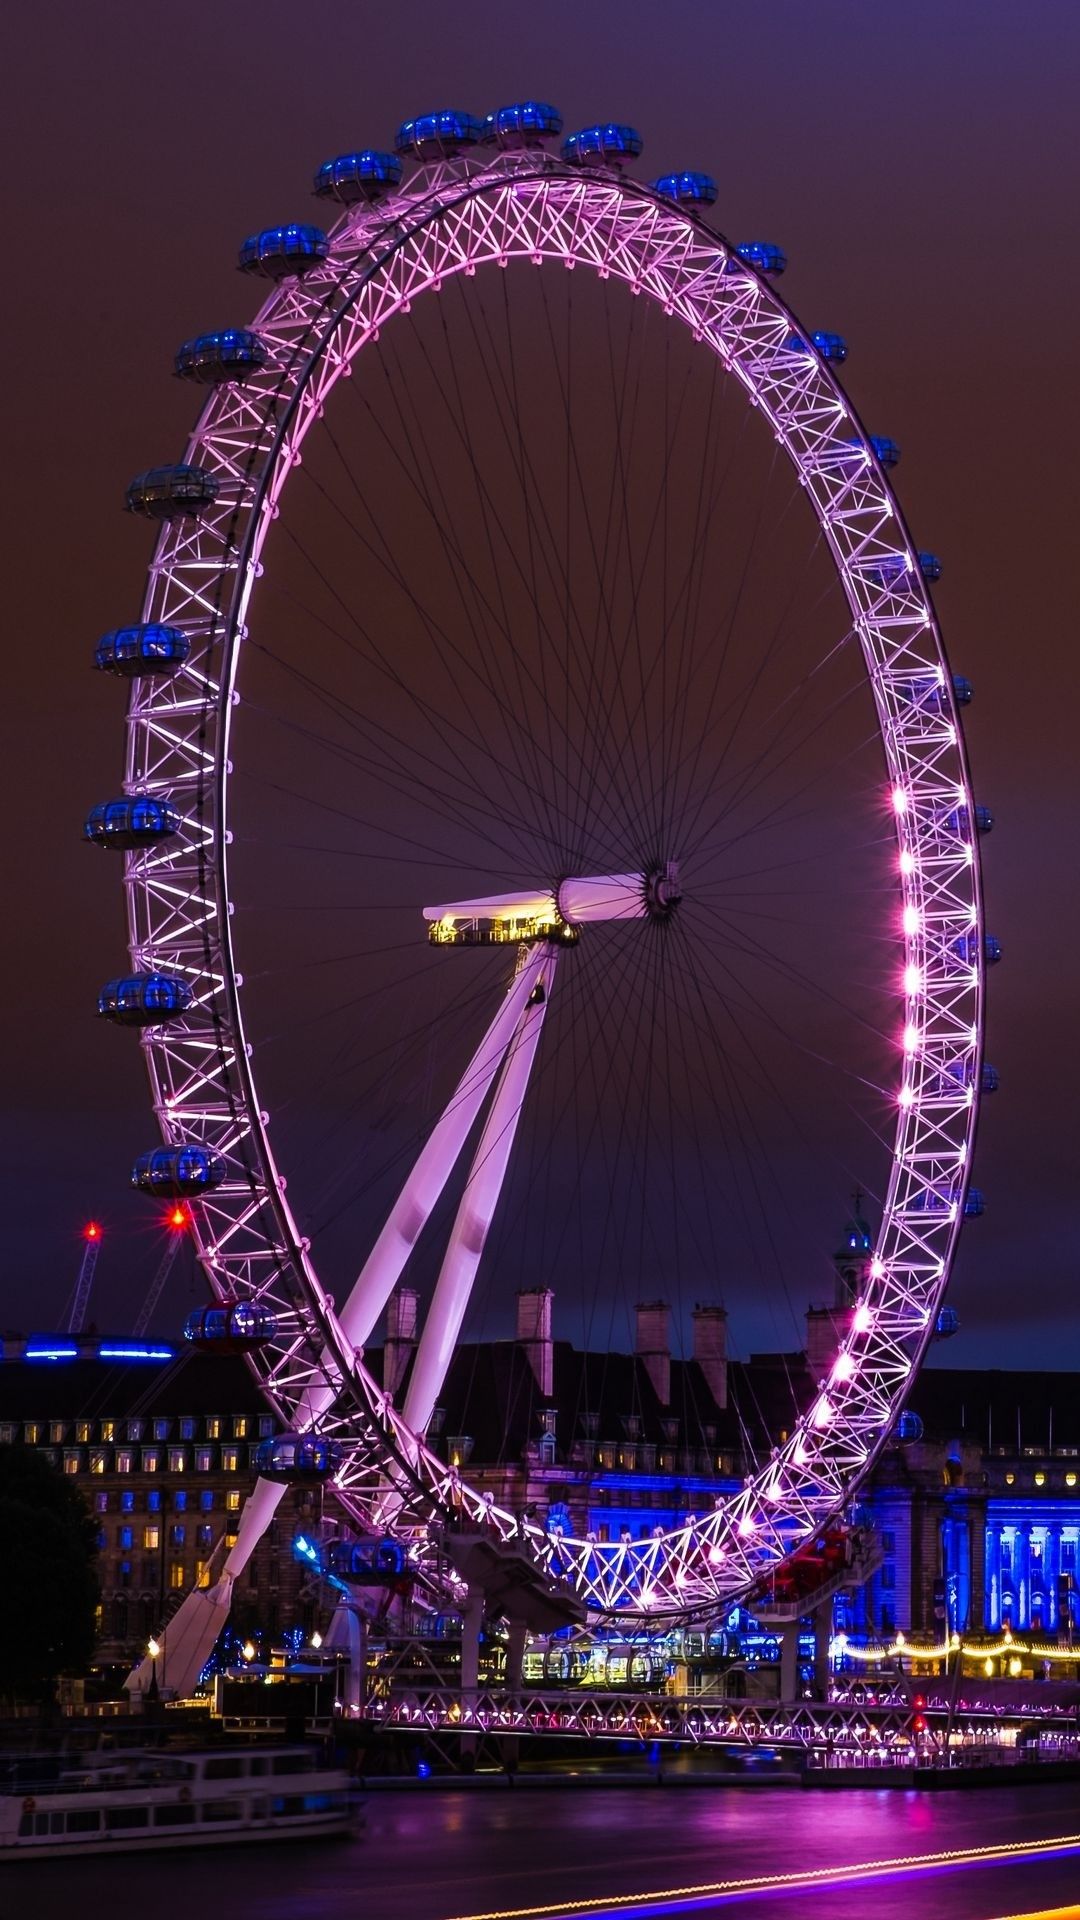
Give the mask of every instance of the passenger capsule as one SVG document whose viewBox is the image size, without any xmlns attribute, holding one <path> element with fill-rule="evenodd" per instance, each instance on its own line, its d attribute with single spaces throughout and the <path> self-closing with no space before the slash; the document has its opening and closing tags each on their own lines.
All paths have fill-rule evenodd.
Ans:
<svg viewBox="0 0 1080 1920">
<path fill-rule="evenodd" d="M 650 183 L 655 192 L 680 204 L 699 205 L 712 205 L 717 201 L 718 187 L 714 178 L 707 173 L 692 171 L 683 171 L 662 176 Z"/>
<path fill-rule="evenodd" d="M 561 113 L 549 104 L 529 101 L 500 108 L 487 115 L 483 122 L 481 138 L 484 143 L 497 145 L 504 150 L 513 150 L 536 146 L 558 135 L 562 131 L 563 121 Z"/>
<path fill-rule="evenodd" d="M 145 794 L 134 795 L 100 804 L 92 809 L 84 825 L 83 838 L 100 846 L 125 851 L 151 845 L 175 836 L 181 826 L 181 815 L 169 801 Z"/>
<path fill-rule="evenodd" d="M 924 1431 L 924 1424 L 920 1416 L 912 1410 L 905 1410 L 898 1418 L 895 1429 L 896 1438 L 902 1444 L 910 1444 L 922 1439 Z"/>
<path fill-rule="evenodd" d="M 250 374 L 262 368 L 268 360 L 267 348 L 255 332 L 245 329 L 227 329 L 202 334 L 184 343 L 174 356 L 174 369 L 178 377 L 205 385 L 222 385 L 230 383 L 243 383 Z"/>
<path fill-rule="evenodd" d="M 985 966 L 996 965 L 1002 958 L 1001 941 L 991 934 L 984 935 L 981 942 L 978 933 L 972 932 L 960 936 L 952 945 L 952 953 L 969 965 L 975 965 L 979 956 L 980 943 Z"/>
<path fill-rule="evenodd" d="M 964 840 L 970 839 L 973 823 L 976 832 L 980 834 L 989 834 L 994 828 L 994 816 L 991 809 L 977 804 L 973 810 L 974 823 L 966 805 L 951 809 L 944 814 L 944 824 L 952 832 Z"/>
<path fill-rule="evenodd" d="M 784 343 L 786 350 L 794 353 L 807 354 L 814 351 L 821 359 L 839 364 L 846 360 L 848 349 L 845 339 L 837 334 L 824 331 L 815 331 L 808 338 L 794 333 L 788 336 Z"/>
<path fill-rule="evenodd" d="M 228 1299 L 196 1309 L 188 1316 L 184 1328 L 184 1339 L 203 1353 L 224 1355 L 257 1350 L 273 1340 L 277 1331 L 277 1321 L 272 1312 L 256 1301 Z"/>
<path fill-rule="evenodd" d="M 332 199 L 344 205 L 373 201 L 394 188 L 401 180 L 403 167 L 396 155 L 372 149 L 366 149 L 359 152 L 341 155 L 323 163 L 315 173 L 312 192 L 319 198 Z"/>
<path fill-rule="evenodd" d="M 785 271 L 787 264 L 787 255 L 777 244 L 761 241 L 738 244 L 734 250 L 739 263 L 750 266 L 761 275 L 779 276 Z M 729 260 L 725 271 L 739 271 L 736 262 Z"/>
<path fill-rule="evenodd" d="M 1000 1089 L 1000 1075 L 996 1067 L 988 1063 L 983 1063 L 977 1074 L 972 1062 L 957 1061 L 947 1068 L 943 1077 L 945 1090 L 950 1090 L 949 1083 L 965 1088 L 974 1086 L 977 1078 L 980 1089 L 983 1094 L 992 1094 Z"/>
<path fill-rule="evenodd" d="M 221 1186 L 227 1174 L 225 1161 L 216 1151 L 203 1145 L 190 1144 L 177 1147 L 159 1147 L 141 1154 L 133 1165 L 130 1184 L 150 1196 L 166 1199 L 196 1198 Z"/>
<path fill-rule="evenodd" d="M 950 1306 L 944 1306 L 939 1310 L 935 1323 L 935 1337 L 942 1339 L 947 1339 L 952 1337 L 959 1331 L 960 1323 L 959 1315 L 956 1309 Z"/>
<path fill-rule="evenodd" d="M 405 121 L 398 129 L 395 139 L 396 152 L 423 164 L 452 159 L 476 144 L 483 138 L 484 124 L 471 114 L 455 110 L 442 110 Z"/>
<path fill-rule="evenodd" d="M 173 627 L 151 624 L 114 630 L 103 636 L 95 648 L 94 668 L 126 678 L 145 676 L 171 676 L 179 672 L 190 652 L 190 640 L 184 633 Z"/>
<path fill-rule="evenodd" d="M 576 165 L 620 165 L 624 160 L 637 157 L 643 150 L 643 138 L 634 128 L 620 123 L 601 123 L 571 133 L 563 142 L 561 152 L 563 160 Z"/>
<path fill-rule="evenodd" d="M 263 230 L 246 238 L 240 247 L 239 266 L 241 271 L 266 277 L 276 281 L 291 276 L 302 275 L 321 264 L 329 254 L 329 241 L 325 233 L 314 225 L 290 224 Z"/>
<path fill-rule="evenodd" d="M 870 449 L 882 467 L 893 468 L 899 464 L 901 457 L 901 449 L 893 439 L 885 436 L 870 435 L 864 440 L 856 435 L 843 443 L 854 452 Z"/>
<path fill-rule="evenodd" d="M 217 476 L 200 467 L 186 464 L 150 469 L 135 478 L 127 487 L 125 503 L 128 512 L 158 521 L 170 521 L 182 517 L 195 518 L 217 498 L 220 483 Z"/>
<path fill-rule="evenodd" d="M 352 1585 L 384 1585 L 401 1578 L 407 1567 L 406 1551 L 400 1542 L 392 1539 L 384 1539 L 377 1542 L 356 1543 L 338 1540 L 331 1542 L 326 1549 L 324 1563 L 327 1574 Z"/>
<path fill-rule="evenodd" d="M 965 1200 L 963 1211 L 965 1217 L 979 1217 L 985 1213 L 986 1202 L 983 1192 L 975 1187 L 970 1187 Z"/>
<path fill-rule="evenodd" d="M 942 1189 L 925 1188 L 910 1203 L 910 1211 L 941 1215 L 953 1213 L 959 1204 L 961 1190 L 958 1184 Z M 985 1210 L 985 1199 L 980 1189 L 970 1188 L 964 1204 L 964 1215 L 970 1217 L 981 1215 Z"/>
<path fill-rule="evenodd" d="M 965 707 L 971 703 L 973 696 L 973 689 L 971 681 L 962 675 L 952 675 L 952 682 L 953 692 L 955 701 L 958 706 Z"/>
<path fill-rule="evenodd" d="M 298 1482 L 326 1482 L 338 1469 L 342 1460 L 342 1448 L 334 1441 L 313 1433 L 283 1432 L 261 1442 L 255 1450 L 254 1465 L 257 1472 L 264 1478 L 288 1484 Z"/>
<path fill-rule="evenodd" d="M 151 972 L 109 980 L 98 995 L 97 1014 L 117 1024 L 140 1027 L 166 1023 L 181 1016 L 189 1010 L 193 1001 L 192 989 L 184 979 L 157 972 Z"/>
<path fill-rule="evenodd" d="M 932 552 L 920 551 L 916 555 L 917 564 L 922 577 L 929 583 L 934 583 L 941 579 L 942 572 L 942 563 L 939 557 Z"/>
</svg>

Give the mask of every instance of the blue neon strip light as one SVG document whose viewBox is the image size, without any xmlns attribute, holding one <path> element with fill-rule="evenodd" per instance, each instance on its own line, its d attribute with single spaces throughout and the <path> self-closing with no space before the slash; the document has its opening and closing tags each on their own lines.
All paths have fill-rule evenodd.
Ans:
<svg viewBox="0 0 1080 1920">
<path fill-rule="evenodd" d="M 78 1357 L 78 1347 L 73 1344 L 62 1344 L 55 1342 L 44 1344 L 32 1344 L 28 1342 L 24 1352 L 27 1361 L 41 1360 L 52 1361 L 71 1360 Z"/>
<path fill-rule="evenodd" d="M 135 1345 L 111 1346 L 102 1344 L 98 1349 L 98 1358 L 103 1359 L 123 1359 L 137 1361 L 161 1361 L 173 1359 L 175 1352 L 173 1348 L 165 1346 Z"/>
</svg>

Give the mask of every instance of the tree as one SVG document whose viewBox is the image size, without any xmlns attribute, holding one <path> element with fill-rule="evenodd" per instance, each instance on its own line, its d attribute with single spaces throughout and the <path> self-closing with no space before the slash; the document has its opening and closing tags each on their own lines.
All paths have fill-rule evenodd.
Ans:
<svg viewBox="0 0 1080 1920">
<path fill-rule="evenodd" d="M 19 1445 L 0 1447 L 0 1698 L 48 1699 L 58 1674 L 85 1670 L 94 1649 L 97 1599 L 95 1522 L 81 1493 L 36 1450 Z"/>
</svg>

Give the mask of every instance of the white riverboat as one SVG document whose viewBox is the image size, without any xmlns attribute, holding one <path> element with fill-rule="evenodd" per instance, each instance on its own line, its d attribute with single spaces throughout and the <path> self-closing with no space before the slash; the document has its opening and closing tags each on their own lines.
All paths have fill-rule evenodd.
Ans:
<svg viewBox="0 0 1080 1920">
<path fill-rule="evenodd" d="M 101 1753 L 19 1765 L 17 1781 L 0 1792 L 0 1861 L 276 1841 L 350 1832 L 354 1823 L 345 1771 L 327 1766 L 309 1748 L 223 1747 L 199 1752 L 140 1751 Z"/>
</svg>

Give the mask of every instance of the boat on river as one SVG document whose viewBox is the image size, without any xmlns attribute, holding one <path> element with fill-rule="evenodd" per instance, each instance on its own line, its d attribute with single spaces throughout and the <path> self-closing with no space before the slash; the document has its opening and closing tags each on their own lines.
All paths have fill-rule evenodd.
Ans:
<svg viewBox="0 0 1080 1920">
<path fill-rule="evenodd" d="M 350 1832 L 355 1824 L 345 1771 L 328 1765 L 308 1747 L 221 1747 L 197 1752 L 144 1750 L 22 1759 L 0 1787 L 0 1861 L 225 1845 L 307 1838 Z"/>
</svg>

